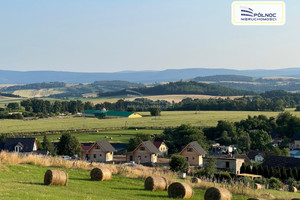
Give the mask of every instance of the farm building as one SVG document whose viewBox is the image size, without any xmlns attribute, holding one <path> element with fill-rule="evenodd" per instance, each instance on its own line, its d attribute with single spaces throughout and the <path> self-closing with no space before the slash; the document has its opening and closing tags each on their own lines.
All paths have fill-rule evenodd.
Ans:
<svg viewBox="0 0 300 200">
<path fill-rule="evenodd" d="M 116 118 L 120 117 L 129 118 L 140 118 L 143 116 L 139 114 L 134 112 L 118 111 L 107 111 L 106 116 L 106 118 Z"/>
<path fill-rule="evenodd" d="M 126 161 L 128 162 L 133 161 L 139 164 L 145 164 L 156 163 L 157 161 L 157 157 L 160 152 L 159 151 L 154 145 L 151 141 L 147 141 L 140 143 L 132 152 L 128 152 L 126 155 Z"/>
<path fill-rule="evenodd" d="M 154 144 L 159 151 L 160 151 L 159 156 L 167 156 L 168 154 L 168 148 L 167 146 L 164 142 L 156 141 L 152 144 Z"/>
<path fill-rule="evenodd" d="M 243 158 L 225 157 L 215 157 L 216 161 L 216 167 L 218 171 L 230 171 L 236 174 L 240 174 L 240 169 L 243 163 L 245 162 Z M 204 165 L 206 163 L 208 158 L 204 158 L 203 161 Z"/>
<path fill-rule="evenodd" d="M 104 118 L 106 116 L 106 112 L 108 111 L 104 110 L 94 110 L 90 109 L 85 111 L 82 113 L 83 118 L 84 117 L 91 117 Z"/>
<path fill-rule="evenodd" d="M 116 150 L 115 149 L 108 141 L 104 140 L 100 141 L 98 141 L 93 144 L 90 146 L 86 145 L 82 145 L 82 153 L 81 158 L 89 161 L 102 162 L 108 162 L 113 160 L 113 154 Z"/>
<path fill-rule="evenodd" d="M 2 146 L 1 150 L 12 152 L 28 153 L 37 151 L 38 147 L 36 138 L 7 138 L 4 144 L 3 142 L 1 146 Z"/>
<path fill-rule="evenodd" d="M 197 141 L 196 141 L 189 143 L 185 148 L 184 146 L 183 150 L 178 154 L 186 158 L 187 162 L 192 166 L 203 166 L 203 158 L 207 153 L 201 146 Z"/>
</svg>

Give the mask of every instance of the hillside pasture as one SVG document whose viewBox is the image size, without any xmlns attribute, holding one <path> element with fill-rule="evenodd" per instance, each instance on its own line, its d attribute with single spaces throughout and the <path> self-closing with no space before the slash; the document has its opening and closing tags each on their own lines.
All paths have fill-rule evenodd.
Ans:
<svg viewBox="0 0 300 200">
<path fill-rule="evenodd" d="M 129 127 L 136 128 L 159 129 L 163 129 L 167 127 L 176 127 L 184 123 L 188 123 L 193 126 L 204 127 L 216 126 L 219 120 L 225 120 L 235 122 L 247 118 L 248 115 L 253 116 L 262 114 L 268 117 L 276 117 L 279 112 L 242 111 L 173 111 L 163 111 L 159 117 L 152 117 L 149 112 L 140 112 L 144 116 L 141 118 L 124 118 L 104 119 L 90 118 L 74 117 L 62 119 L 55 118 L 32 120 L 0 120 L 1 133 L 18 133 L 39 132 L 63 130 L 92 129 L 108 130 L 119 129 L 126 129 Z M 300 112 L 296 112 L 292 110 L 288 110 L 293 114 L 300 117 Z"/>
<path fill-rule="evenodd" d="M 41 199 L 62 200 L 66 199 L 79 200 L 85 199 L 86 200 L 96 199 L 111 200 L 132 200 L 136 199 L 147 200 L 156 200 L 169 199 L 167 191 L 157 191 L 155 192 L 144 190 L 144 180 L 139 178 L 137 179 L 129 178 L 115 174 L 111 180 L 100 182 L 90 180 L 89 171 L 85 170 L 59 168 L 57 169 L 67 171 L 69 175 L 69 181 L 67 186 L 47 186 L 43 185 L 44 174 L 49 167 L 46 167 L 24 164 L 22 165 L 3 165 L 0 170 L 0 180 L 1 184 L 0 191 L 0 198 L 3 199 L 29 200 L 36 199 Z M 203 199 L 205 190 L 199 189 L 194 189 L 195 193 L 193 199 Z M 232 200 L 245 200 L 247 197 L 239 195 L 234 195 Z M 52 166 L 51 169 L 55 169 Z"/>
<path fill-rule="evenodd" d="M 34 89 L 18 90 L 14 91 L 13 94 L 16 95 L 17 95 L 28 98 L 45 97 L 46 97 L 53 94 L 59 94 L 64 92 L 54 88 L 49 88 L 51 89 L 38 89 L 40 90 Z"/>
<path fill-rule="evenodd" d="M 163 130 L 148 130 L 144 129 L 140 130 L 131 129 L 129 130 L 119 130 L 109 131 L 89 132 L 77 133 L 73 133 L 81 143 L 87 143 L 91 142 L 92 143 L 96 141 L 103 140 L 108 140 L 109 142 L 118 143 L 128 143 L 130 138 L 134 137 L 137 133 L 150 134 L 158 134 L 162 133 Z M 47 135 L 47 138 L 52 142 L 58 142 L 61 135 L 62 134 L 50 134 L 52 135 Z M 30 136 L 35 137 L 40 141 L 42 141 L 44 136 L 42 135 L 32 135 Z"/>
</svg>

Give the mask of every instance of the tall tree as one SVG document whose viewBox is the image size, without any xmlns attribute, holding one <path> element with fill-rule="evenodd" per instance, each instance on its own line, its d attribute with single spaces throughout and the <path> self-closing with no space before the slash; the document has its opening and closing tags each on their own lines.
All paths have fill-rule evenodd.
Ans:
<svg viewBox="0 0 300 200">
<path fill-rule="evenodd" d="M 81 146 L 77 138 L 69 133 L 65 133 L 61 136 L 60 140 L 57 145 L 57 154 L 60 155 L 67 155 L 71 156 L 76 155 L 80 155 L 81 151 Z"/>
</svg>

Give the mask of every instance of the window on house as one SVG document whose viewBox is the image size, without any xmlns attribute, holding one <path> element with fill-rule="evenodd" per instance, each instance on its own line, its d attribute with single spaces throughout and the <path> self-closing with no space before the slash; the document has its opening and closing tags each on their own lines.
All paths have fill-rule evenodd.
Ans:
<svg viewBox="0 0 300 200">
<path fill-rule="evenodd" d="M 95 157 L 93 158 L 96 158 L 96 154 L 92 155 Z"/>
<path fill-rule="evenodd" d="M 144 157 L 147 158 L 147 156 Z"/>
<path fill-rule="evenodd" d="M 143 151 L 146 149 L 144 147 L 140 147 L 140 150 Z"/>
<path fill-rule="evenodd" d="M 21 147 L 19 146 L 15 146 L 15 150 L 16 152 L 20 152 L 21 151 Z"/>
<path fill-rule="evenodd" d="M 100 154 L 100 158 L 102 155 L 103 154 Z"/>
<path fill-rule="evenodd" d="M 186 158 L 187 162 L 189 159 L 187 156 Z"/>
<path fill-rule="evenodd" d="M 193 160 L 196 158 L 192 157 Z"/>
<path fill-rule="evenodd" d="M 192 148 L 188 148 L 187 151 L 188 152 L 193 152 L 193 149 Z"/>
<path fill-rule="evenodd" d="M 95 148 L 96 149 L 100 149 L 100 148 L 97 144 Z"/>
<path fill-rule="evenodd" d="M 226 168 L 229 168 L 230 164 L 229 166 L 229 162 L 226 162 Z"/>
</svg>

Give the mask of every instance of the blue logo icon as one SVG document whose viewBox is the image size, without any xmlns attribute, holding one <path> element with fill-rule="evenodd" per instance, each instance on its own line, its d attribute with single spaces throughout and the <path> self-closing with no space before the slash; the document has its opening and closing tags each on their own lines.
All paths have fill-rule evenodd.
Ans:
<svg viewBox="0 0 300 200">
<path fill-rule="evenodd" d="M 253 17 L 253 9 L 252 9 L 248 7 L 241 6 L 241 16 L 244 16 Z"/>
</svg>

